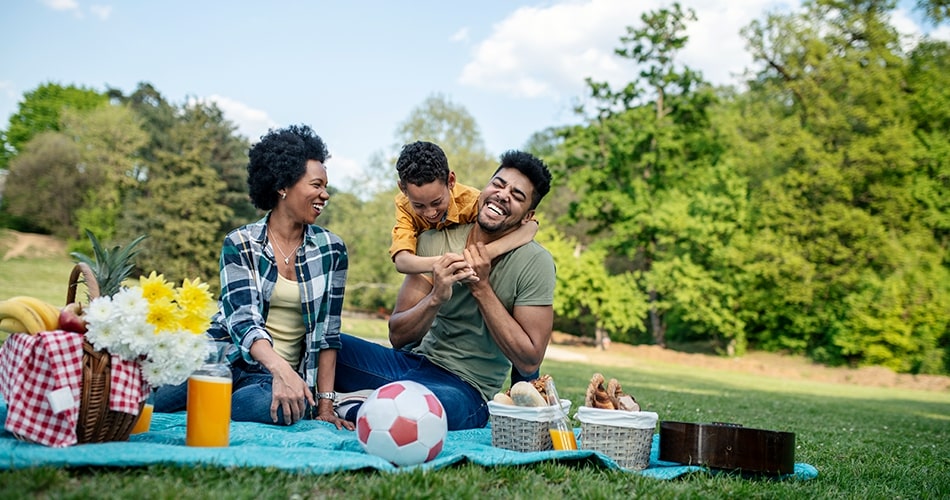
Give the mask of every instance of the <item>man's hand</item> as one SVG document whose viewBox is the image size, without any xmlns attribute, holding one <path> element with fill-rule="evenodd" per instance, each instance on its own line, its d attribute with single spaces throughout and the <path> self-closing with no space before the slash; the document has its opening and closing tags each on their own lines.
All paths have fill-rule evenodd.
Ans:
<svg viewBox="0 0 950 500">
<path fill-rule="evenodd" d="M 474 245 L 467 246 L 464 251 L 464 259 L 470 266 L 475 276 L 486 278 L 474 281 L 470 280 L 466 282 L 474 295 L 483 290 L 490 289 L 490 283 L 488 279 L 491 271 L 491 258 L 487 249 L 484 243 L 479 242 Z"/>
</svg>

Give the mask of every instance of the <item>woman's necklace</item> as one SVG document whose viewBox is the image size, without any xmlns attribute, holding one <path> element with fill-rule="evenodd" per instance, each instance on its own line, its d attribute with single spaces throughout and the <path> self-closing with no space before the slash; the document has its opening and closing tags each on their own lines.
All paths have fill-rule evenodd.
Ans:
<svg viewBox="0 0 950 500">
<path fill-rule="evenodd" d="M 271 238 L 280 254 L 284 256 L 283 260 L 285 264 L 289 264 L 291 256 L 285 253 L 284 252 L 277 241 L 276 237 Z M 294 248 L 291 255 L 295 254 L 297 249 L 300 246 L 299 242 Z M 302 238 L 301 241 L 302 244 Z"/>
</svg>

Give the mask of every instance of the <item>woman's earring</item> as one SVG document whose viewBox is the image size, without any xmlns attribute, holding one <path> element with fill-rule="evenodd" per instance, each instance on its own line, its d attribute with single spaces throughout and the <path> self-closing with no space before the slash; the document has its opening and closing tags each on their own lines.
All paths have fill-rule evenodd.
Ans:
<svg viewBox="0 0 950 500">
<path fill-rule="evenodd" d="M 285 193 L 287 192 L 282 192 L 281 195 L 281 199 L 286 199 L 287 194 Z"/>
</svg>

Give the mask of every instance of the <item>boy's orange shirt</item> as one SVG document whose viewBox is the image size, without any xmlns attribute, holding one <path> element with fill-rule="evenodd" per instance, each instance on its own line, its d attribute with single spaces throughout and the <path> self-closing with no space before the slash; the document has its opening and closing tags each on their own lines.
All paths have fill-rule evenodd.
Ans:
<svg viewBox="0 0 950 500">
<path fill-rule="evenodd" d="M 405 250 L 416 253 L 418 235 L 422 232 L 431 229 L 442 229 L 453 224 L 464 224 L 474 222 L 477 217 L 477 206 L 480 190 L 456 182 L 454 186 L 450 192 L 451 196 L 445 216 L 440 223 L 433 225 L 415 213 L 406 195 L 401 192 L 395 197 L 396 221 L 392 231 L 392 243 L 390 249 L 390 255 L 393 259 L 398 252 Z"/>
</svg>

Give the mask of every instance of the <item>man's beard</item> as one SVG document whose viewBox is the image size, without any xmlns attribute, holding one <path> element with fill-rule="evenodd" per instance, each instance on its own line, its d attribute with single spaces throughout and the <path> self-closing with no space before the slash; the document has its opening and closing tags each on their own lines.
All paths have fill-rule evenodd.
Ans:
<svg viewBox="0 0 950 500">
<path fill-rule="evenodd" d="M 495 224 L 490 224 L 484 221 L 481 216 L 481 211 L 476 220 L 482 231 L 488 234 L 495 234 L 502 233 L 520 224 L 520 220 L 513 220 L 505 219 Z"/>
</svg>

